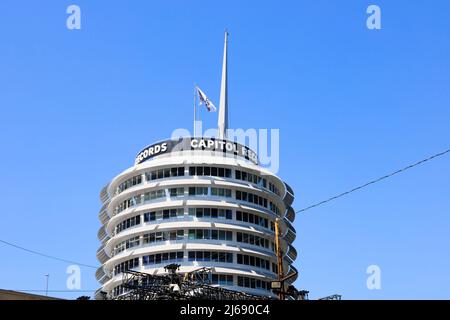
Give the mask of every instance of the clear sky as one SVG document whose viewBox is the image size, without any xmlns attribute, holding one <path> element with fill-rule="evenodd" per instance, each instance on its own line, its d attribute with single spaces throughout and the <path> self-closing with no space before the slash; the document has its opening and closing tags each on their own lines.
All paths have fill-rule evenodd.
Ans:
<svg viewBox="0 0 450 320">
<path fill-rule="evenodd" d="M 296 191 L 295 209 L 299 209 L 438 152 L 449 148 L 450 89 L 450 3 L 446 1 L 199 1 L 49 1 L 2 0 L 0 4 L 0 165 L 1 225 L 0 238 L 41 252 L 97 266 L 99 191 L 111 178 L 132 165 L 136 154 L 145 145 L 169 137 L 174 128 L 192 128 L 192 85 L 197 82 L 218 106 L 224 28 L 230 30 L 230 126 L 236 128 L 279 128 L 281 143 L 281 175 Z M 446 156 L 353 194 L 299 215 L 296 219 L 299 279 L 295 286 L 311 291 L 311 299 L 338 293 L 346 299 L 450 298 L 450 157 Z M 45 289 L 45 273 L 50 274 L 49 290 L 66 290 L 67 264 L 32 255 L 1 244 L 0 289 Z M 79 5 L 82 13 L 80 30 L 67 30 L 65 9 L 72 4 Z M 368 30 L 366 9 L 372 3 L 381 7 L 381 30 Z M 381 290 L 367 290 L 367 266 L 375 264 L 381 268 Z M 98 289 L 93 269 L 82 268 L 82 290 Z M 214 126 L 217 114 L 207 114 L 204 126 Z M 61 297 L 78 297 L 81 293 L 51 293 Z"/>
</svg>

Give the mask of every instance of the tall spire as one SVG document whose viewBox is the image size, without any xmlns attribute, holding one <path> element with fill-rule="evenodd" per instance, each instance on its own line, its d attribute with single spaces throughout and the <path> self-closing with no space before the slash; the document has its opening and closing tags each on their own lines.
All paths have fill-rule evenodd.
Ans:
<svg viewBox="0 0 450 320">
<path fill-rule="evenodd" d="M 222 77 L 221 81 L 220 102 L 219 108 L 218 127 L 218 138 L 226 140 L 227 139 L 228 119 L 228 97 L 227 62 L 227 55 L 228 35 L 229 35 L 227 30 L 225 31 L 224 50 L 223 58 Z"/>
</svg>

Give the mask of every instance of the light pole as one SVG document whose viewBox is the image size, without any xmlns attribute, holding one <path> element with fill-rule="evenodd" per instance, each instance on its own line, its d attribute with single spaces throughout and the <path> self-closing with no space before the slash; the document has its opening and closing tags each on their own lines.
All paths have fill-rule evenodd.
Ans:
<svg viewBox="0 0 450 320">
<path fill-rule="evenodd" d="M 45 293 L 47 297 L 48 295 L 48 288 L 49 278 L 49 274 L 45 274 L 44 276 L 46 277 L 46 288 Z"/>
</svg>

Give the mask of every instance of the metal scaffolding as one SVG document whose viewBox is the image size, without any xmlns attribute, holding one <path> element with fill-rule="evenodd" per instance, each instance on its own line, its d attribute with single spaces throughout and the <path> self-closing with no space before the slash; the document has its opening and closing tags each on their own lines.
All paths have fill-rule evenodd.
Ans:
<svg viewBox="0 0 450 320">
<path fill-rule="evenodd" d="M 123 273 L 122 286 L 125 292 L 114 299 L 123 300 L 261 300 L 270 299 L 269 297 L 252 295 L 245 293 L 226 289 L 214 286 L 211 283 L 212 268 L 202 268 L 189 273 L 181 274 L 177 272 L 180 266 L 176 264 L 172 264 L 165 267 L 167 273 L 162 275 L 153 275 L 129 270 Z"/>
</svg>

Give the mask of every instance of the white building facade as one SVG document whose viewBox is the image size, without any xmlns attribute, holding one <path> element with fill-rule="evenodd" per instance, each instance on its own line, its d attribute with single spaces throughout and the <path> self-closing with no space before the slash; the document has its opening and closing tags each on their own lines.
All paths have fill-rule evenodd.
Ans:
<svg viewBox="0 0 450 320">
<path fill-rule="evenodd" d="M 95 274 L 102 286 L 101 290 L 113 298 L 125 292 L 121 285 L 123 271 L 132 270 L 153 274 L 163 274 L 165 266 L 173 263 L 180 264 L 180 273 L 190 272 L 203 267 L 212 268 L 211 284 L 256 295 L 275 297 L 270 288 L 270 282 L 277 279 L 277 259 L 275 251 L 275 219 L 280 218 L 281 246 L 283 254 L 284 275 L 296 272 L 292 264 L 298 255 L 292 244 L 295 238 L 295 230 L 292 226 L 295 214 L 291 206 L 294 199 L 293 190 L 277 176 L 260 167 L 255 159 L 247 156 L 253 152 L 238 143 L 206 138 L 184 138 L 182 142 L 170 140 L 145 148 L 136 158 L 136 164 L 115 177 L 101 192 L 100 197 L 103 205 L 98 216 L 102 224 L 98 234 L 101 245 L 96 255 L 102 265 Z M 217 141 L 233 146 L 234 151 L 226 152 L 225 147 L 203 149 L 198 143 L 211 144 Z M 148 155 L 155 150 L 161 151 L 156 155 Z M 245 150 L 241 154 L 235 150 Z"/>
</svg>

